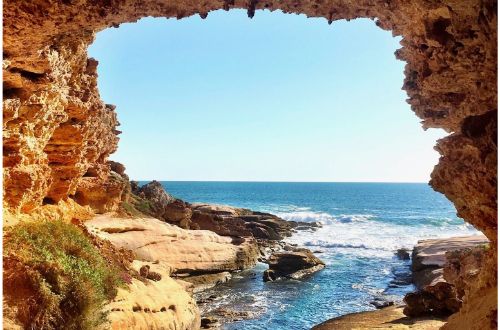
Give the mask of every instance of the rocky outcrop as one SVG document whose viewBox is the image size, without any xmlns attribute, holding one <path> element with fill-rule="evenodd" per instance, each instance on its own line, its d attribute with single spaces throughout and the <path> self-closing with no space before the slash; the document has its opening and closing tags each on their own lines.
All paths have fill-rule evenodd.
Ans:
<svg viewBox="0 0 500 330">
<path fill-rule="evenodd" d="M 254 237 L 258 239 L 277 241 L 290 236 L 296 230 L 314 230 L 320 227 L 319 223 L 311 223 L 287 221 L 272 214 L 254 211 L 247 209 L 233 207 L 225 205 L 203 204 L 199 203 L 191 204 L 176 198 L 167 193 L 161 183 L 157 181 L 152 181 L 140 187 L 137 182 L 131 182 L 130 204 L 139 212 L 178 226 L 185 229 L 199 229 L 212 231 L 222 236 L 243 237 Z"/>
<path fill-rule="evenodd" d="M 253 211 L 248 209 L 238 208 L 224 205 L 202 204 L 193 204 L 191 207 L 193 211 L 192 222 L 197 225 L 200 229 L 210 230 L 224 236 L 252 236 L 258 239 L 275 240 L 280 240 L 291 235 L 298 228 L 302 230 L 314 230 L 322 226 L 318 223 L 307 223 L 303 222 L 287 221 L 275 215 L 267 213 Z"/>
<path fill-rule="evenodd" d="M 193 284 L 194 286 L 193 292 L 196 293 L 211 288 L 215 286 L 229 281 L 232 277 L 231 273 L 227 272 L 222 272 L 218 273 L 214 273 L 198 275 L 183 277 L 180 278 L 185 281 Z"/>
<path fill-rule="evenodd" d="M 75 193 L 72 197 L 78 204 L 82 205 L 89 206 L 97 213 L 104 213 L 117 210 L 121 202 L 126 201 L 128 197 L 128 192 L 129 182 L 128 178 L 125 174 L 121 175 L 111 170 L 105 179 L 97 177 L 85 177 L 80 180 Z"/>
<path fill-rule="evenodd" d="M 33 1 L 6 0 L 3 7 L 3 87 L 3 154 L 4 210 L 13 217 L 34 214 L 35 218 L 55 205 L 67 205 L 80 193 L 88 196 L 107 181 L 110 170 L 107 157 L 116 150 L 119 132 L 114 106 L 104 104 L 97 89 L 97 61 L 87 57 L 87 49 L 98 31 L 147 16 L 181 18 L 196 14 L 204 18 L 213 10 L 244 8 L 252 18 L 258 9 L 281 10 L 286 13 L 304 14 L 308 17 L 322 17 L 330 23 L 337 19 L 373 18 L 378 26 L 402 37 L 401 48 L 396 53 L 397 58 L 406 62 L 403 89 L 408 93 L 408 102 L 425 127 L 441 128 L 452 133 L 439 141 L 436 147 L 441 157 L 432 174 L 431 185 L 454 202 L 460 216 L 482 231 L 492 243 L 476 282 L 465 294 L 463 312 L 468 314 L 450 318 L 449 329 L 488 329 L 496 319 L 497 302 L 490 298 L 497 292 L 497 23 L 497 2 L 488 0 L 444 1 L 340 1 L 322 2 L 282 0 L 256 1 L 173 1 L 145 0 L 139 5 L 133 0 L 104 1 L 70 0 Z M 116 207 L 117 203 L 111 201 L 104 203 L 105 209 Z M 62 208 L 63 217 L 70 218 L 65 212 L 73 212 L 73 208 Z M 475 308 L 479 301 L 484 308 Z"/>
<path fill-rule="evenodd" d="M 395 254 L 396 256 L 399 260 L 410 260 L 410 255 L 409 251 L 405 248 L 401 248 L 397 250 Z"/>
<path fill-rule="evenodd" d="M 300 248 L 292 250 L 294 251 L 281 252 L 271 255 L 267 262 L 270 268 L 264 272 L 263 279 L 265 282 L 274 281 L 281 278 L 300 279 L 324 268 L 325 264 L 310 251 L 309 249 Z"/>
<path fill-rule="evenodd" d="M 406 306 L 403 310 L 405 314 L 412 317 L 425 315 L 448 316 L 456 312 L 460 309 L 465 290 L 470 287 L 462 278 L 467 277 L 469 282 L 472 278 L 476 279 L 481 267 L 478 261 L 480 253 L 476 249 L 483 250 L 488 241 L 485 236 L 470 236 L 466 237 L 457 237 L 446 239 L 436 239 L 419 241 L 412 253 L 413 280 L 418 291 L 407 294 L 404 299 Z M 474 262 L 465 262 L 465 256 L 471 257 L 470 251 L 477 251 L 473 258 Z M 443 276 L 446 271 L 447 277 Z"/>
<path fill-rule="evenodd" d="M 175 224 L 182 228 L 187 229 L 191 228 L 191 220 L 192 212 L 189 204 L 168 194 L 159 181 L 152 181 L 140 187 L 139 187 L 137 183 L 132 183 L 132 193 L 139 199 L 135 201 L 136 208 L 146 214 L 165 221 L 169 223 Z"/>
<path fill-rule="evenodd" d="M 256 262 L 259 251 L 253 238 L 233 238 L 220 236 L 212 232 L 201 230 L 191 231 L 174 226 L 153 218 L 118 218 L 105 215 L 101 215 L 85 223 L 90 232 L 102 238 L 110 241 L 113 245 L 131 250 L 139 260 L 151 262 L 159 261 L 168 265 L 172 268 L 172 274 L 189 274 L 193 275 L 241 270 L 253 266 Z"/>
<path fill-rule="evenodd" d="M 422 289 L 426 286 L 431 285 L 440 281 L 444 281 L 443 273 L 445 265 L 447 261 L 447 256 L 454 251 L 458 251 L 466 249 L 470 249 L 481 245 L 485 245 L 489 243 L 488 239 L 481 235 L 476 235 L 472 236 L 456 237 L 441 239 L 432 239 L 419 241 L 412 251 L 412 263 L 413 281 L 417 289 Z"/>
</svg>

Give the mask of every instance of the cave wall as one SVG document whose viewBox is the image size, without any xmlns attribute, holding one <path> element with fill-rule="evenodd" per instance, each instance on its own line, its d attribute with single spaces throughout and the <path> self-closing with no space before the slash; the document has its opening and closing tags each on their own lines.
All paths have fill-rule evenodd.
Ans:
<svg viewBox="0 0 500 330">
<path fill-rule="evenodd" d="M 118 124 L 114 106 L 103 104 L 97 88 L 97 61 L 87 57 L 87 49 L 98 31 L 147 16 L 177 18 L 198 14 L 204 19 L 214 9 L 244 8 L 252 18 L 257 9 L 281 10 L 287 13 L 305 14 L 309 17 L 325 17 L 325 23 L 340 19 L 373 18 L 378 26 L 403 37 L 396 57 L 406 62 L 403 89 L 408 93 L 408 102 L 425 127 L 444 128 L 450 135 L 439 141 L 436 147 L 441 157 L 432 174 L 431 186 L 444 194 L 455 204 L 458 214 L 487 235 L 492 242 L 491 257 L 481 283 L 468 296 L 470 301 L 482 290 L 496 288 L 497 193 L 497 1 L 467 0 L 434 1 L 378 0 L 373 1 L 325 0 L 271 0 L 267 1 L 203 0 L 184 1 L 148 0 L 5 0 L 4 4 L 3 117 L 4 211 L 14 215 L 38 214 L 45 209 L 82 202 L 101 212 L 113 209 L 120 199 L 119 188 L 109 184 L 110 167 L 106 158 L 117 149 Z M 472 324 L 462 315 L 456 329 Z M 491 321 L 493 316 L 481 310 L 482 315 Z M 497 307 L 493 305 L 486 307 L 490 312 Z M 99 196 L 99 201 L 93 201 L 92 196 Z M 101 201 L 109 194 L 109 201 Z"/>
</svg>

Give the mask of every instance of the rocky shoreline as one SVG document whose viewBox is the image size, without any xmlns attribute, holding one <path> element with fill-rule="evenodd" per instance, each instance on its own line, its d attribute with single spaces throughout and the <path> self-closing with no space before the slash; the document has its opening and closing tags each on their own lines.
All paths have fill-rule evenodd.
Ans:
<svg viewBox="0 0 500 330">
<path fill-rule="evenodd" d="M 83 224 L 90 233 L 111 243 L 117 248 L 129 250 L 134 256 L 128 270 L 134 275 L 130 280 L 129 290 L 119 290 L 118 296 L 105 308 L 112 328 L 122 329 L 129 325 L 156 329 L 168 324 L 181 329 L 194 329 L 198 323 L 207 328 L 218 326 L 222 322 L 251 317 L 250 312 L 221 310 L 208 316 L 201 315 L 193 295 L 228 281 L 234 273 L 251 268 L 258 262 L 269 263 L 269 270 L 262 274 L 263 279 L 300 278 L 322 269 L 325 264 L 310 251 L 287 244 L 282 240 L 299 230 L 313 231 L 320 227 L 321 223 L 308 223 L 288 221 L 271 214 L 222 205 L 202 204 L 192 204 L 173 197 L 167 193 L 159 182 L 153 181 L 140 187 L 136 182 L 132 182 L 117 214 L 108 213 L 96 216 Z M 167 286 L 170 294 L 165 297 L 158 297 Z M 174 296 L 179 298 L 175 303 L 170 299 Z M 116 173 L 126 181 L 126 175 Z M 210 299 L 206 299 L 203 303 L 210 303 Z"/>
<path fill-rule="evenodd" d="M 411 268 L 412 282 L 417 290 L 405 296 L 403 305 L 387 307 L 374 311 L 354 313 L 331 319 L 314 327 L 313 330 L 374 329 L 440 329 L 449 317 L 460 309 L 465 295 L 474 281 L 477 281 L 483 259 L 489 247 L 489 240 L 482 235 L 423 240 L 419 242 L 413 249 L 411 259 Z M 403 251 L 398 251 L 397 255 L 401 258 L 407 257 Z"/>
<path fill-rule="evenodd" d="M 192 204 L 173 197 L 167 193 L 159 182 L 153 181 L 140 187 L 137 183 L 131 182 L 128 198 L 123 200 L 120 215 L 101 215 L 84 223 L 91 233 L 109 241 L 117 247 L 131 250 L 137 259 L 132 263 L 139 274 L 147 265 L 147 272 L 158 274 L 160 280 L 151 280 L 145 275 L 142 282 L 154 281 L 157 287 L 163 279 L 179 285 L 178 290 L 168 289 L 179 294 L 190 307 L 182 306 L 182 310 L 191 312 L 160 321 L 178 325 L 200 322 L 203 328 L 216 328 L 225 323 L 256 317 L 253 312 L 220 308 L 201 315 L 197 304 L 209 305 L 219 297 L 211 296 L 195 301 L 194 294 L 229 281 L 234 273 L 251 268 L 258 262 L 266 263 L 270 267 L 260 275 L 264 281 L 301 278 L 322 269 L 325 264 L 310 251 L 286 243 L 282 240 L 299 230 L 313 231 L 320 227 L 320 223 L 306 223 L 287 221 L 271 214 L 222 205 L 202 204 Z M 466 282 L 471 280 L 481 262 L 479 248 L 488 242 L 484 236 L 419 241 L 410 256 L 409 251 L 402 249 L 395 251 L 396 257 L 408 263 L 411 258 L 411 267 L 403 266 L 394 272 L 389 288 L 414 284 L 417 290 L 404 296 L 404 306 L 392 306 L 396 303 L 382 295 L 369 302 L 378 309 L 370 314 L 358 313 L 331 320 L 319 325 L 317 329 L 340 329 L 351 322 L 357 326 L 359 319 L 370 319 L 365 328 L 374 326 L 373 320 L 402 315 L 400 323 L 416 322 L 425 328 L 442 323 L 445 318 L 458 310 L 465 291 Z M 163 307 L 134 300 L 136 294 L 148 296 L 148 290 L 139 293 L 132 290 L 127 296 L 132 297 L 132 314 L 112 304 L 108 311 L 113 326 L 121 324 L 141 324 L 155 327 L 155 322 L 150 323 L 149 312 Z M 130 304 L 129 298 L 121 296 L 120 300 Z"/>
<path fill-rule="evenodd" d="M 302 278 L 322 269 L 324 263 L 309 250 L 286 243 L 284 239 L 299 231 L 314 231 L 321 227 L 320 223 L 290 222 L 271 214 L 222 205 L 192 204 L 176 198 L 167 193 L 159 182 L 154 181 L 140 187 L 137 183 L 131 182 L 119 167 L 114 166 L 113 178 L 125 187 L 118 212 L 100 214 L 80 224 L 94 239 L 106 242 L 119 252 L 113 257 L 123 265 L 124 273 L 120 274 L 127 286 L 119 288 L 116 296 L 104 309 L 112 329 L 144 328 L 153 329 L 173 328 L 182 329 L 216 328 L 225 323 L 258 317 L 254 311 L 215 308 L 206 313 L 200 306 L 209 306 L 221 298 L 215 295 L 200 298 L 199 293 L 228 281 L 238 273 L 252 268 L 259 262 L 269 265 L 269 269 L 250 274 L 255 278 L 261 277 L 263 281 L 275 281 Z M 403 307 L 382 295 L 369 302 L 380 310 L 346 315 L 318 325 L 313 329 L 359 329 L 386 328 L 388 323 L 402 328 L 435 329 L 443 325 L 447 317 L 458 311 L 470 286 L 476 281 L 488 249 L 488 240 L 481 236 L 419 241 L 411 254 L 403 248 L 395 252 L 396 258 L 403 260 L 401 268 L 393 271 L 394 278 L 389 284 L 388 289 L 414 284 L 417 291 L 405 295 Z"/>
</svg>

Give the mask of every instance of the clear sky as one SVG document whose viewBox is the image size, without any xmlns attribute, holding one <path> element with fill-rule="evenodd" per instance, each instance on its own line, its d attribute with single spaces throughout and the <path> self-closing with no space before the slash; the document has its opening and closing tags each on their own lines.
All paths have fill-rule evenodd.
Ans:
<svg viewBox="0 0 500 330">
<path fill-rule="evenodd" d="M 147 18 L 132 24 L 126 24 L 100 32 L 88 53 L 99 61 L 99 87 L 103 101 L 116 105 L 122 132 L 118 152 L 110 158 L 125 164 L 131 179 L 146 180 L 323 181 L 427 182 L 439 155 L 433 148 L 436 139 L 445 135 L 443 131 L 433 130 L 423 131 L 419 120 L 405 101 L 406 93 L 402 91 L 404 62 L 395 59 L 394 52 L 399 47 L 399 39 L 380 29 L 371 20 L 338 21 L 329 26 L 325 19 L 314 19 L 279 12 L 257 11 L 254 19 L 248 19 L 244 10 L 211 12 L 205 21 L 196 16 L 180 20 Z"/>
</svg>

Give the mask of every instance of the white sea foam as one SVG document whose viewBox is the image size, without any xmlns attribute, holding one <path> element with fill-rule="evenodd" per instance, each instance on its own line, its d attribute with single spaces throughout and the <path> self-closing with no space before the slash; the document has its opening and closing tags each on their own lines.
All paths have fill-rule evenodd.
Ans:
<svg viewBox="0 0 500 330">
<path fill-rule="evenodd" d="M 320 213 L 304 210 L 296 212 L 280 212 L 276 213 L 276 215 L 286 220 L 292 221 L 309 222 L 320 222 L 324 224 L 327 223 L 335 219 L 328 213 Z"/>
<path fill-rule="evenodd" d="M 438 219 L 432 224 L 418 224 L 408 225 L 381 221 L 371 214 L 347 214 L 333 215 L 323 212 L 315 212 L 311 210 L 296 210 L 292 212 L 283 212 L 276 215 L 288 220 L 310 222 L 321 222 L 324 226 L 313 233 L 300 231 L 287 240 L 291 243 L 294 243 L 311 248 L 334 249 L 338 252 L 367 257 L 392 257 L 395 250 L 404 247 L 411 249 L 420 239 L 469 235 L 478 233 L 474 228 L 466 224 L 451 223 L 450 219 L 445 219 L 436 226 Z"/>
</svg>

